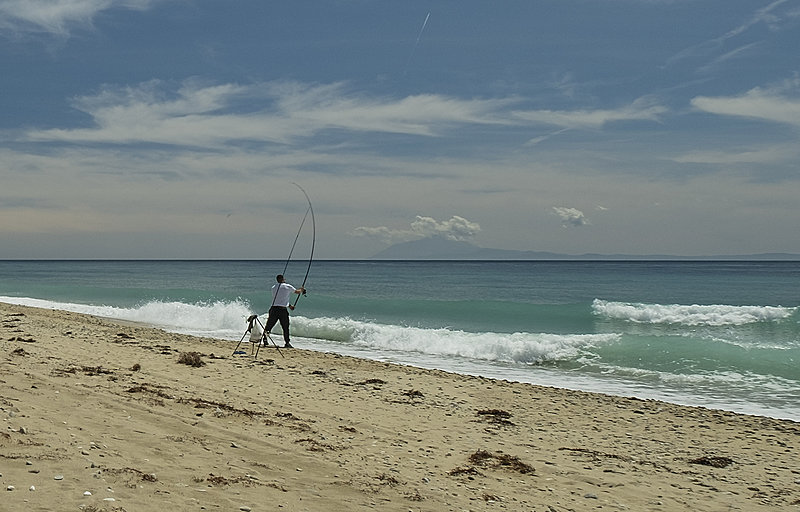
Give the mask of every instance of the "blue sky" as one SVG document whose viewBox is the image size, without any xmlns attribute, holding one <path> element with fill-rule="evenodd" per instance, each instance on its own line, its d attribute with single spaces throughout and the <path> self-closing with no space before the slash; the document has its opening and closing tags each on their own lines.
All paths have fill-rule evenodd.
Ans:
<svg viewBox="0 0 800 512">
<path fill-rule="evenodd" d="M 800 251 L 800 0 L 679 0 L 405 1 L 353 0 L 270 2 L 259 0 L 0 0 L 0 258 L 284 258 L 306 211 L 305 197 L 292 183 L 301 184 L 314 202 L 318 258 L 365 258 L 394 243 L 436 234 L 486 247 L 557 252 L 697 255 Z"/>
</svg>

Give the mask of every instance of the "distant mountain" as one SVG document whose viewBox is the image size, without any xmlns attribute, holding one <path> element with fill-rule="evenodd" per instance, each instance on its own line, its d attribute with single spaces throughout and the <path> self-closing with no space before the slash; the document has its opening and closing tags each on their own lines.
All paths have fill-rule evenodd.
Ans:
<svg viewBox="0 0 800 512">
<path fill-rule="evenodd" d="M 800 254 L 772 253 L 741 255 L 721 255 L 692 257 L 671 255 L 646 255 L 600 254 L 589 253 L 580 255 L 563 254 L 541 251 L 525 251 L 483 248 L 468 242 L 448 240 L 442 237 L 435 236 L 414 241 L 395 244 L 373 256 L 372 259 L 396 260 L 773 260 L 800 261 Z"/>
<path fill-rule="evenodd" d="M 448 240 L 442 237 L 429 237 L 419 240 L 395 244 L 373 256 L 373 259 L 395 259 L 399 260 L 414 259 L 424 260 L 429 259 L 452 260 L 491 260 L 562 259 L 566 256 L 548 252 L 523 251 L 482 248 L 468 242 Z"/>
</svg>

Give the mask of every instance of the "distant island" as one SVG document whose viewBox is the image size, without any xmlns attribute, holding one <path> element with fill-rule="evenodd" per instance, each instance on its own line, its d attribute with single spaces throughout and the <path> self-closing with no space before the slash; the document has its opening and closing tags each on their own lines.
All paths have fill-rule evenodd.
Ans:
<svg viewBox="0 0 800 512">
<path fill-rule="evenodd" d="M 374 255 L 371 259 L 396 260 L 728 260 L 800 261 L 800 255 L 787 253 L 772 253 L 727 255 L 690 256 L 668 255 L 647 255 L 603 254 L 589 253 L 577 255 L 540 251 L 526 251 L 483 248 L 468 242 L 450 240 L 443 237 L 434 236 L 414 241 L 395 244 Z"/>
</svg>

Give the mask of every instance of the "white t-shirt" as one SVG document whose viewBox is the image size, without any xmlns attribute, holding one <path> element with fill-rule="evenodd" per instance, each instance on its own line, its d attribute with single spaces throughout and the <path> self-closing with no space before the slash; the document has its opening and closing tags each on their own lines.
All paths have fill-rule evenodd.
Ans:
<svg viewBox="0 0 800 512">
<path fill-rule="evenodd" d="M 291 295 L 297 290 L 293 286 L 287 283 L 276 283 L 272 288 L 272 292 L 273 300 L 272 305 L 276 306 L 289 307 Z"/>
</svg>

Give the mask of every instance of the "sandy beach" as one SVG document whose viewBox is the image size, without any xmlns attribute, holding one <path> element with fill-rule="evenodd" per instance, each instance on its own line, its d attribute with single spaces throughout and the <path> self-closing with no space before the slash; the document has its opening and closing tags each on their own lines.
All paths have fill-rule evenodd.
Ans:
<svg viewBox="0 0 800 512">
<path fill-rule="evenodd" d="M 193 337 L 71 313 L 0 304 L 0 416 L 5 424 L 0 432 L 0 511 L 286 510 L 291 511 L 386 510 L 390 511 L 511 510 L 552 512 L 602 510 L 667 511 L 800 510 L 800 425 L 796 422 L 439 372 L 302 350 L 302 338 L 291 351 L 263 347 L 255 360 L 250 343 L 242 344 L 246 354 L 231 356 L 236 343 Z"/>
</svg>

